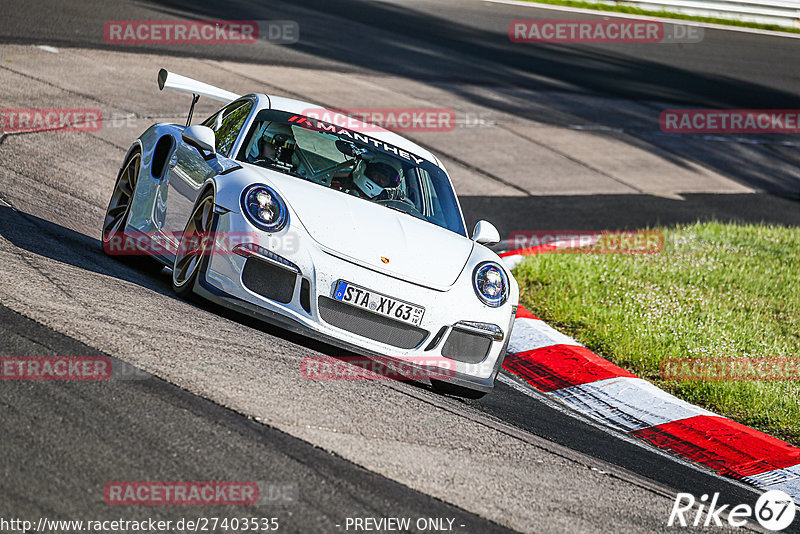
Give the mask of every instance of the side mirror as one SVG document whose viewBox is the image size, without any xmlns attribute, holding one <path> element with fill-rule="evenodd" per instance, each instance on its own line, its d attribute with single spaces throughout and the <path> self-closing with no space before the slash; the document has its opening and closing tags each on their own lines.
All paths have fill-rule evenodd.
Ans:
<svg viewBox="0 0 800 534">
<path fill-rule="evenodd" d="M 216 142 L 214 131 L 207 127 L 200 125 L 186 127 L 182 133 L 182 138 L 185 143 L 193 147 L 199 151 L 203 158 L 207 160 L 213 158 L 216 154 L 215 146 Z"/>
<path fill-rule="evenodd" d="M 472 236 L 472 240 L 478 243 L 486 245 L 492 245 L 500 242 L 500 236 L 496 227 L 486 220 L 482 220 L 477 222 L 474 228 Z"/>
</svg>

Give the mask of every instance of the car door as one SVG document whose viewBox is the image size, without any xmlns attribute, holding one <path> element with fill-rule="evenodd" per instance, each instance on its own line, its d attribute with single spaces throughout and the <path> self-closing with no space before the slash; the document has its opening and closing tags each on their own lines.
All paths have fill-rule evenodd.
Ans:
<svg viewBox="0 0 800 534">
<path fill-rule="evenodd" d="M 171 159 L 167 177 L 162 187 L 166 188 L 159 197 L 163 200 L 166 196 L 163 209 L 161 230 L 177 244 L 202 186 L 207 179 L 219 173 L 223 168 L 213 159 L 207 162 L 195 148 L 181 141 Z M 251 100 L 237 100 L 219 111 L 202 123 L 214 130 L 217 154 L 228 157 L 253 107 Z"/>
</svg>

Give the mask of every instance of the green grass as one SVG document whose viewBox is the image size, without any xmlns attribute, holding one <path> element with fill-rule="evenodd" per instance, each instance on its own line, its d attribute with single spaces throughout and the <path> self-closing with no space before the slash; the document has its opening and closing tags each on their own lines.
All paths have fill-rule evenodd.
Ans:
<svg viewBox="0 0 800 534">
<path fill-rule="evenodd" d="M 533 3 L 556 5 L 604 11 L 682 20 L 687 20 L 732 26 L 744 27 L 767 30 L 794 33 L 800 33 L 800 28 L 787 27 L 769 24 L 762 24 L 735 20 L 689 15 L 679 13 L 664 11 L 648 10 L 630 6 L 620 5 L 609 5 L 577 0 L 523 0 Z"/>
<path fill-rule="evenodd" d="M 663 381 L 660 374 L 660 364 L 665 358 L 800 357 L 800 229 L 773 226 L 702 223 L 671 228 L 656 228 L 666 235 L 662 253 L 645 255 L 592 254 L 545 254 L 528 258 L 513 271 L 520 284 L 522 304 L 561 331 L 568 333 L 597 353 L 683 399 L 800 446 L 800 382 L 737 381 L 733 382 Z"/>
</svg>

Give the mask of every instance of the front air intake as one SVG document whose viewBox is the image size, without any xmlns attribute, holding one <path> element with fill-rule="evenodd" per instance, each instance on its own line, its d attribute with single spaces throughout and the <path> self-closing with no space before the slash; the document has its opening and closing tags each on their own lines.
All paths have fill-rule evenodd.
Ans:
<svg viewBox="0 0 800 534">
<path fill-rule="evenodd" d="M 484 360 L 491 347 L 492 339 L 489 335 L 481 335 L 456 328 L 452 330 L 445 343 L 442 349 L 442 356 L 464 363 L 478 363 Z"/>
<path fill-rule="evenodd" d="M 250 290 L 268 299 L 285 304 L 291 302 L 293 296 L 297 274 L 287 269 L 274 264 L 263 261 L 255 257 L 250 257 L 246 260 L 242 274 L 242 283 Z"/>
</svg>

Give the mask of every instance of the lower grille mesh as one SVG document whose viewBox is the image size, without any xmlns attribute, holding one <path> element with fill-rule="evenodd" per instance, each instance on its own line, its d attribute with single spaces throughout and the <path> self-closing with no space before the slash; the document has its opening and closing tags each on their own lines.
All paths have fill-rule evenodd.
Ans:
<svg viewBox="0 0 800 534">
<path fill-rule="evenodd" d="M 342 303 L 330 298 L 321 296 L 318 300 L 319 314 L 324 321 L 331 325 L 348 331 L 354 334 L 404 349 L 411 349 L 420 345 L 429 334 L 426 330 L 403 323 Z"/>
</svg>

